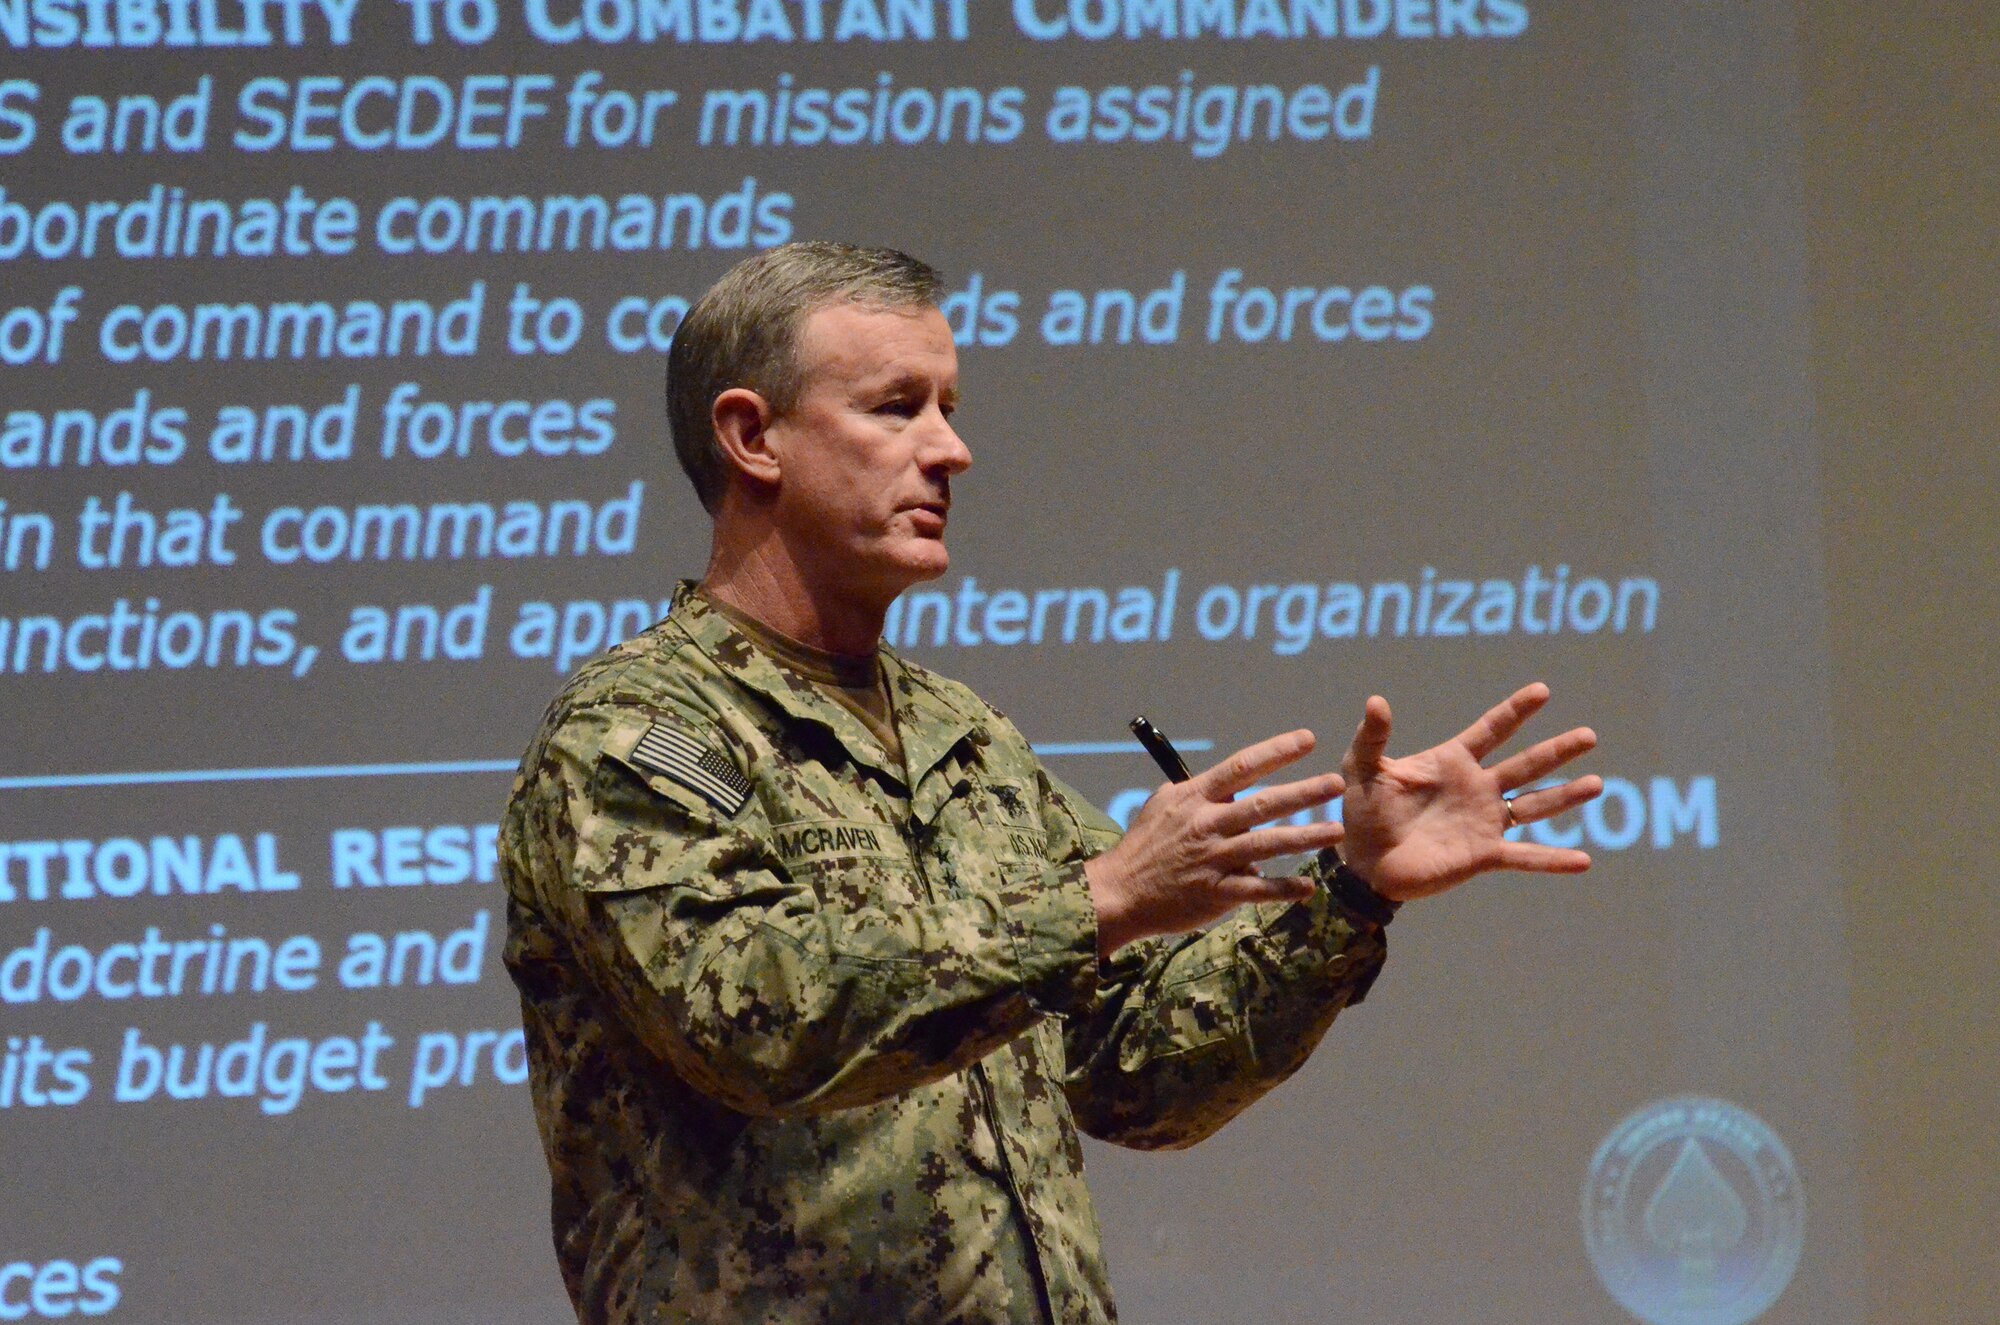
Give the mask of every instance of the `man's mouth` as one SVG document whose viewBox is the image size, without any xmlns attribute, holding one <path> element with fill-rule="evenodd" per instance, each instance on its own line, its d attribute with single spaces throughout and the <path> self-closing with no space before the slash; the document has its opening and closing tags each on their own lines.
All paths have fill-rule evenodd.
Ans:
<svg viewBox="0 0 2000 1325">
<path fill-rule="evenodd" d="M 908 508 L 916 518 L 915 523 L 920 531 L 935 534 L 943 531 L 948 518 L 949 502 L 941 500 L 920 503 Z"/>
</svg>

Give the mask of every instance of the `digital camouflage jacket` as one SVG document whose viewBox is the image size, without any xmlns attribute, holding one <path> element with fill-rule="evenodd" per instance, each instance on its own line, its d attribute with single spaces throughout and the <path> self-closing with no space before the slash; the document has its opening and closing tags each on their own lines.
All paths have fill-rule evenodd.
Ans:
<svg viewBox="0 0 2000 1325">
<path fill-rule="evenodd" d="M 1327 900 L 1242 909 L 1204 934 L 1136 943 L 1101 965 L 1082 862 L 1116 842 L 1116 825 L 1044 770 L 1017 728 L 965 688 L 884 652 L 907 774 L 836 700 L 773 662 L 684 586 L 668 619 L 584 668 L 557 698 L 523 761 L 501 832 L 501 867 L 510 902 L 506 963 L 521 992 L 536 1116 L 552 1174 L 555 1249 L 582 1322 L 873 1323 L 1105 1322 L 1115 1318 L 1077 1132 L 1136 1147 L 1185 1147 L 1209 1134 L 1299 1067 L 1342 1007 L 1360 1001 L 1384 958 L 1382 933 Z"/>
</svg>

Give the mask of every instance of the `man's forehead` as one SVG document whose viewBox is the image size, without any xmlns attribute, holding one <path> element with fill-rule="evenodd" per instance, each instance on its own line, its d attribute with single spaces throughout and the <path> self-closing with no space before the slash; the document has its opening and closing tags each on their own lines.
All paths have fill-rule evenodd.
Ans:
<svg viewBox="0 0 2000 1325">
<path fill-rule="evenodd" d="M 800 337 L 800 364 L 808 381 L 817 380 L 824 374 L 855 382 L 887 381 L 907 377 L 938 378 L 955 387 L 957 375 L 957 355 L 948 323 L 935 306 L 890 307 L 842 303 L 815 309 L 808 317 Z"/>
</svg>

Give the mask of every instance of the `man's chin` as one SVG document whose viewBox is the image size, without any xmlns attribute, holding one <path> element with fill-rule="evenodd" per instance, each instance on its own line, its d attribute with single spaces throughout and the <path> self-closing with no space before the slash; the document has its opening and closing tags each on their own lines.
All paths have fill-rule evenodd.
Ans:
<svg viewBox="0 0 2000 1325">
<path fill-rule="evenodd" d="M 949 556 L 940 540 L 924 540 L 920 543 L 902 541 L 892 548 L 876 548 L 873 555 L 847 562 L 845 572 L 837 576 L 828 587 L 847 595 L 860 594 L 885 604 L 914 586 L 938 579 L 949 570 Z"/>
<path fill-rule="evenodd" d="M 949 555 L 941 540 L 926 540 L 927 545 L 909 549 L 899 560 L 899 567 L 912 585 L 935 580 L 946 574 L 949 568 Z"/>
</svg>

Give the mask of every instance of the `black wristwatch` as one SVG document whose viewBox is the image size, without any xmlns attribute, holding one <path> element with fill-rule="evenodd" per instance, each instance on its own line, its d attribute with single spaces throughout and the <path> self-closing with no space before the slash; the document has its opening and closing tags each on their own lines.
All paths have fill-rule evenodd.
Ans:
<svg viewBox="0 0 2000 1325">
<path fill-rule="evenodd" d="M 1348 867 L 1335 851 L 1329 849 L 1320 853 L 1321 878 L 1337 905 L 1349 914 L 1378 929 L 1386 926 L 1394 917 L 1401 904 L 1376 892 L 1368 882 Z"/>
</svg>

